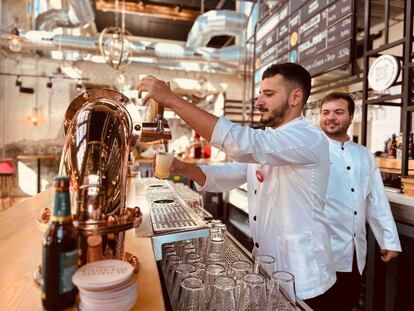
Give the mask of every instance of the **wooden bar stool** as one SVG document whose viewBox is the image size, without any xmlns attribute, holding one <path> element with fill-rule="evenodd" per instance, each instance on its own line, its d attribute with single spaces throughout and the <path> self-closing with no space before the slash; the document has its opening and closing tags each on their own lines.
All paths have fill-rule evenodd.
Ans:
<svg viewBox="0 0 414 311">
<path fill-rule="evenodd" d="M 4 211 L 5 207 L 5 202 L 8 198 L 9 202 L 9 206 L 10 208 L 14 201 L 13 190 L 13 180 L 15 173 L 14 167 L 12 162 L 8 161 L 0 161 L 0 200 L 2 204 L 2 208 Z"/>
</svg>

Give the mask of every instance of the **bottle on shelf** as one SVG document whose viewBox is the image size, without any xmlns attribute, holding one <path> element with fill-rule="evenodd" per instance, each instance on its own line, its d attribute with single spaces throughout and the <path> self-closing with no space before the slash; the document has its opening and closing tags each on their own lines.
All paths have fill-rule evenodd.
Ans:
<svg viewBox="0 0 414 311">
<path fill-rule="evenodd" d="M 43 239 L 42 262 L 42 292 L 41 296 L 43 307 L 47 310 L 60 310 L 71 306 L 75 304 L 77 291 L 72 282 L 72 276 L 75 272 L 77 268 L 77 262 L 78 256 L 76 231 L 72 221 L 69 191 L 69 177 L 55 177 L 54 182 L 55 193 L 54 208 L 52 214 L 50 226 Z"/>
<path fill-rule="evenodd" d="M 194 143 L 193 141 L 194 147 L 194 159 L 198 159 L 202 158 L 202 148 L 200 139 L 200 135 L 196 132 L 195 131 Z"/>
<path fill-rule="evenodd" d="M 397 147 L 396 135 L 394 134 L 392 134 L 392 137 L 390 146 L 388 150 L 388 158 L 392 159 L 396 159 Z"/>
<path fill-rule="evenodd" d="M 408 158 L 409 160 L 413 160 L 414 158 L 414 145 L 413 132 L 410 132 L 408 140 Z"/>
<path fill-rule="evenodd" d="M 396 159 L 402 159 L 403 140 L 403 133 L 400 133 L 396 139 L 396 143 L 397 147 L 396 152 Z"/>
</svg>

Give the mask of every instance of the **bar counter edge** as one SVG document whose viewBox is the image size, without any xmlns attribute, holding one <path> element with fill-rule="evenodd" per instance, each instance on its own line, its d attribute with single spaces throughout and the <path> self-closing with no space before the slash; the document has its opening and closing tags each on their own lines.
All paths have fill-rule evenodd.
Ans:
<svg viewBox="0 0 414 311">
<path fill-rule="evenodd" d="M 41 241 L 44 233 L 36 227 L 36 221 L 42 207 L 53 207 L 53 189 L 49 189 L 30 198 L 24 199 L 5 211 L 0 212 L 0 304 L 3 310 L 42 310 L 40 286 L 35 283 L 33 274 L 41 260 Z M 151 238 L 135 236 L 135 229 L 126 231 L 125 250 L 137 256 L 140 262 L 140 269 L 137 274 L 138 292 L 138 297 L 133 310 L 165 310 L 164 301 L 156 262 L 153 254 Z M 70 310 L 76 310 L 75 305 Z"/>
</svg>

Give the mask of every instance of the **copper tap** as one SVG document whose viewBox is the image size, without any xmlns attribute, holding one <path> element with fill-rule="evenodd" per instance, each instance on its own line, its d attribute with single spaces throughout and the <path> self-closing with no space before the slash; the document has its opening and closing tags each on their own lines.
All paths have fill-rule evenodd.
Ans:
<svg viewBox="0 0 414 311">
<path fill-rule="evenodd" d="M 164 144 L 167 152 L 168 146 L 168 141 L 172 138 L 170 129 L 167 121 L 164 117 L 164 107 L 157 102 L 151 99 L 151 101 L 148 118 L 148 122 L 143 122 L 142 125 L 141 142 L 148 142 L 159 143 Z"/>
</svg>

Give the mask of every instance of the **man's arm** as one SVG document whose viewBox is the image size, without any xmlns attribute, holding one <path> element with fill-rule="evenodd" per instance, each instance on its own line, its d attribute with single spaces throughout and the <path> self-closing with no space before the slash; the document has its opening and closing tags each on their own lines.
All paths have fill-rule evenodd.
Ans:
<svg viewBox="0 0 414 311">
<path fill-rule="evenodd" d="M 207 165 L 199 166 L 179 161 L 176 158 L 170 168 L 170 172 L 182 175 L 196 182 L 197 189 L 213 192 L 223 192 L 228 191 L 246 183 L 247 177 L 247 171 L 248 165 L 245 163 L 232 162 L 221 165 Z"/>
<path fill-rule="evenodd" d="M 391 212 L 387 196 L 386 196 L 381 176 L 378 168 L 373 157 L 370 154 L 372 168 L 369 183 L 370 187 L 367 200 L 366 213 L 367 221 L 381 249 L 381 259 L 385 262 L 387 262 L 398 255 L 398 252 L 401 252 L 401 247 L 395 222 Z"/>
<path fill-rule="evenodd" d="M 144 105 L 149 99 L 153 99 L 165 107 L 172 109 L 178 115 L 191 127 L 204 138 L 210 142 L 214 128 L 219 118 L 204 110 L 197 107 L 197 106 L 186 101 L 179 96 L 173 93 L 165 82 L 157 79 L 151 76 L 146 76 L 138 83 L 138 97 L 141 97 L 142 92 L 148 92 L 143 100 Z"/>
</svg>

